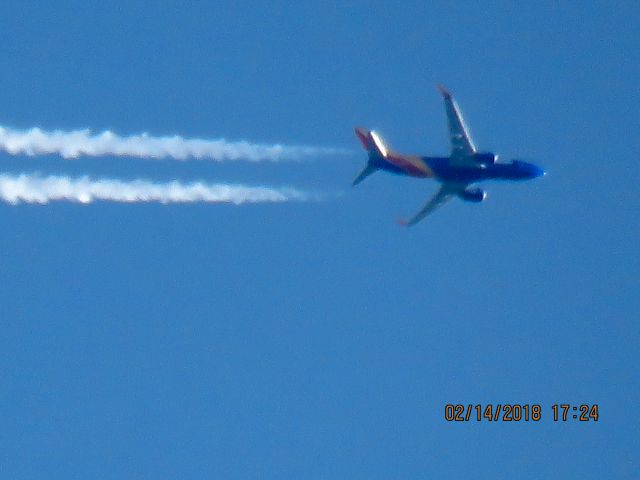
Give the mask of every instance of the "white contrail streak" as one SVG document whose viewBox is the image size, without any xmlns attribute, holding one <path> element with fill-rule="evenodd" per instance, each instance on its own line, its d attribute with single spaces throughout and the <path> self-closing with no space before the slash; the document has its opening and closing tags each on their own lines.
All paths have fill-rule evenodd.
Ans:
<svg viewBox="0 0 640 480">
<path fill-rule="evenodd" d="M 125 156 L 152 159 L 173 159 L 177 160 L 206 159 L 215 161 L 242 160 L 257 162 L 262 161 L 298 160 L 309 157 L 342 153 L 340 149 L 306 146 L 295 146 L 255 144 L 245 141 L 228 141 L 224 139 L 209 140 L 205 139 L 190 139 L 179 136 L 169 136 L 155 137 L 146 133 L 129 136 L 120 136 L 110 131 L 94 134 L 88 129 L 68 131 L 57 130 L 47 131 L 36 128 L 25 130 L 17 130 L 0 126 L 0 149 L 13 155 L 24 154 L 31 156 L 46 154 L 58 154 L 67 159 L 73 159 L 82 156 Z"/>
<path fill-rule="evenodd" d="M 184 203 L 206 202 L 213 203 L 231 203 L 235 204 L 269 202 L 285 202 L 291 200 L 305 200 L 309 198 L 305 193 L 294 189 L 261 187 L 223 184 L 209 184 L 197 182 L 187 184 L 175 181 L 164 183 L 159 183 L 143 180 L 124 181 L 113 179 L 94 180 L 86 176 L 75 178 L 63 176 L 42 176 L 34 174 L 21 174 L 16 176 L 0 173 L 0 200 L 11 204 L 26 203 L 46 204 L 51 201 L 66 201 L 84 203 L 90 203 L 94 201 L 107 201 L 131 203 L 139 202 Z"/>
</svg>

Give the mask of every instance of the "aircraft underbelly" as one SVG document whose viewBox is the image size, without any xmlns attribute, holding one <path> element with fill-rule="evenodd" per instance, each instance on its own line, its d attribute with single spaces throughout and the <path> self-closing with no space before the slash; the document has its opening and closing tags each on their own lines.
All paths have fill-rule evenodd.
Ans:
<svg viewBox="0 0 640 480">
<path fill-rule="evenodd" d="M 435 176 L 430 168 L 420 157 L 405 155 L 389 154 L 384 159 L 384 164 L 380 167 L 391 172 L 421 178 L 430 177 Z"/>
<path fill-rule="evenodd" d="M 489 173 L 486 169 L 478 167 L 467 167 L 451 166 L 449 159 L 433 158 L 427 158 L 426 160 L 429 164 L 436 177 L 441 181 L 461 183 L 470 183 L 484 180 L 490 177 Z"/>
<path fill-rule="evenodd" d="M 441 179 L 447 181 L 454 182 L 469 183 L 483 180 L 487 178 L 485 174 L 482 170 L 477 169 L 455 168 L 448 168 L 436 172 L 436 175 Z"/>
</svg>

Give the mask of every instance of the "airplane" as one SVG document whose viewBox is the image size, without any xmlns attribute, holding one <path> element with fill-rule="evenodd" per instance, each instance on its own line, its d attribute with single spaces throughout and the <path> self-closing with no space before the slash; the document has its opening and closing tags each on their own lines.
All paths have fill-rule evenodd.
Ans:
<svg viewBox="0 0 640 480">
<path fill-rule="evenodd" d="M 400 224 L 406 226 L 414 225 L 454 197 L 470 202 L 478 203 L 485 200 L 487 193 L 482 189 L 472 184 L 485 180 L 528 180 L 543 176 L 547 173 L 537 165 L 518 160 L 507 162 L 498 162 L 498 155 L 491 152 L 478 152 L 470 136 L 459 108 L 452 95 L 444 86 L 437 87 L 443 96 L 450 134 L 451 152 L 449 157 L 403 155 L 390 150 L 375 131 L 357 127 L 354 131 L 368 154 L 368 162 L 352 183 L 354 187 L 374 172 L 382 170 L 397 174 L 420 178 L 433 178 L 441 183 L 439 190 L 416 215 L 407 221 L 399 220 Z"/>
</svg>

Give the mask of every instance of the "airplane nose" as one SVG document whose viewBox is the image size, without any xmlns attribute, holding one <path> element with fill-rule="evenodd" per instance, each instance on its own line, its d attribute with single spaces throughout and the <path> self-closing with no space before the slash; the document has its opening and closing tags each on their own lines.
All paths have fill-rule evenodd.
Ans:
<svg viewBox="0 0 640 480">
<path fill-rule="evenodd" d="M 536 178 L 541 177 L 546 175 L 546 171 L 542 168 L 535 165 L 531 165 L 531 172 L 532 178 Z"/>
<path fill-rule="evenodd" d="M 546 175 L 546 171 L 540 167 L 536 165 L 530 163 L 522 162 L 522 173 L 525 178 L 532 179 L 540 177 Z"/>
</svg>

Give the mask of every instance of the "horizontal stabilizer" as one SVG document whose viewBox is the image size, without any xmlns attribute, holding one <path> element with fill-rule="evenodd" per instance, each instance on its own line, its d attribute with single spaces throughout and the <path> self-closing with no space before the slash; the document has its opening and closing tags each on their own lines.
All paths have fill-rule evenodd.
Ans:
<svg viewBox="0 0 640 480">
<path fill-rule="evenodd" d="M 369 164 L 368 163 L 365 167 L 358 175 L 354 180 L 352 184 L 353 187 L 361 182 L 367 177 L 373 173 L 378 170 L 378 168 Z"/>
</svg>

